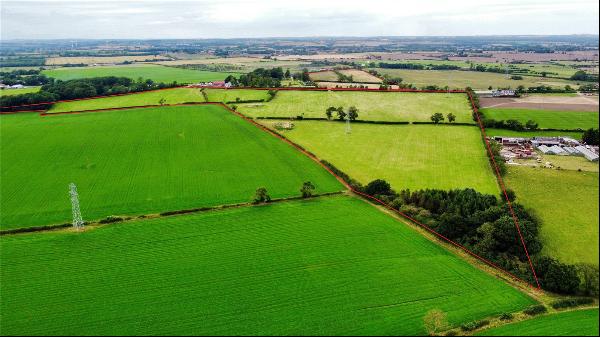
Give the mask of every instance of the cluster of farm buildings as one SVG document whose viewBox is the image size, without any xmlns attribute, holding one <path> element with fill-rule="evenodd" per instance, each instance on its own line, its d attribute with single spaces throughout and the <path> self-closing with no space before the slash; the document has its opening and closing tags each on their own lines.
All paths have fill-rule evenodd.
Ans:
<svg viewBox="0 0 600 337">
<path fill-rule="evenodd" d="M 20 89 L 25 88 L 25 86 L 21 84 L 8 85 L 1 83 L 0 84 L 0 89 Z"/>
<path fill-rule="evenodd" d="M 501 155 L 506 160 L 510 162 L 514 159 L 531 159 L 537 157 L 536 150 L 544 154 L 551 155 L 559 155 L 584 156 L 588 161 L 599 161 L 599 150 L 598 146 L 591 146 L 583 144 L 573 138 L 567 137 L 535 137 L 531 138 L 515 137 L 507 137 L 497 136 L 492 138 L 502 145 Z"/>
<path fill-rule="evenodd" d="M 194 84 L 189 85 L 188 87 L 202 87 L 221 88 L 228 88 L 232 86 L 233 85 L 229 82 L 221 81 L 214 81 L 210 82 L 201 82 Z"/>
</svg>

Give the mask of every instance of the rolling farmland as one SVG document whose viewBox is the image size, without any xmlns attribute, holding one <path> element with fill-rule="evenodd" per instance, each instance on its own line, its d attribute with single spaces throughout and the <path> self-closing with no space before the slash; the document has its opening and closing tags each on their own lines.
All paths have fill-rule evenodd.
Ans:
<svg viewBox="0 0 600 337">
<path fill-rule="evenodd" d="M 86 220 L 95 220 L 111 215 L 142 214 L 189 208 L 251 201 L 257 188 L 263 186 L 267 188 L 273 198 L 297 196 L 303 182 L 309 180 L 317 187 L 316 192 L 340 191 L 343 186 L 325 170 L 293 148 L 218 106 L 181 106 L 41 117 L 36 114 L 14 114 L 0 117 L 2 171 L 1 210 L 1 228 L 5 229 L 68 222 L 71 216 L 71 207 L 67 192 L 69 183 L 76 182 L 80 195 L 82 212 Z"/>
<path fill-rule="evenodd" d="M 306 117 L 316 117 L 325 118 L 325 110 L 330 106 L 342 106 L 347 110 L 351 105 L 359 108 L 359 119 L 364 120 L 393 121 L 430 121 L 430 117 L 434 112 L 453 113 L 456 117 L 456 122 L 472 123 L 471 111 L 466 95 L 439 93 L 432 94 L 426 93 L 369 92 L 317 91 L 282 91 L 278 92 L 276 97 L 268 103 L 239 105 L 239 111 L 252 117 L 267 116 L 287 118 L 302 115 Z"/>
<path fill-rule="evenodd" d="M 507 120 L 511 119 L 520 121 L 524 124 L 529 120 L 533 120 L 539 124 L 539 128 L 568 129 L 585 129 L 597 127 L 599 122 L 599 116 L 598 112 L 561 111 L 547 110 L 524 109 L 494 108 L 488 108 L 480 110 L 486 117 L 497 120 Z"/>
<path fill-rule="evenodd" d="M 515 323 L 502 326 L 481 331 L 475 335 L 482 336 L 598 336 L 599 332 L 599 311 L 597 309 L 579 310 L 550 314 Z"/>
<path fill-rule="evenodd" d="M 510 166 L 506 177 L 507 187 L 513 189 L 518 196 L 517 201 L 527 207 L 532 208 L 542 220 L 541 235 L 544 242 L 544 252 L 565 262 L 572 263 L 582 262 L 598 264 L 599 255 L 598 248 L 599 227 L 598 208 L 598 172 L 580 172 L 574 171 Z"/>
<path fill-rule="evenodd" d="M 303 121 L 296 123 L 294 130 L 286 131 L 284 135 L 313 152 L 320 158 L 330 162 L 343 171 L 364 184 L 379 178 L 385 179 L 397 190 L 408 188 L 412 190 L 430 188 L 447 189 L 471 187 L 481 192 L 496 195 L 499 191 L 495 178 L 489 165 L 478 128 L 469 126 L 415 125 L 382 125 L 356 124 L 352 125 L 352 133 L 347 135 L 345 123 L 318 121 Z"/>
<path fill-rule="evenodd" d="M 229 75 L 239 75 L 239 73 L 203 71 L 178 68 L 155 65 L 123 65 L 121 66 L 68 67 L 45 70 L 41 72 L 47 76 L 62 80 L 68 80 L 82 78 L 109 76 L 127 77 L 136 80 L 141 77 L 143 80 L 150 79 L 156 82 L 171 83 L 175 81 L 178 83 L 193 83 L 211 81 L 223 80 Z"/>
<path fill-rule="evenodd" d="M 533 300 L 501 281 L 480 271 L 364 201 L 345 196 L 336 196 L 162 218 L 142 220 L 92 229 L 82 233 L 62 232 L 5 236 L 0 238 L 3 251 L 1 281 L 4 295 L 0 298 L 2 334 L 100 334 L 269 335 L 364 335 L 412 335 L 425 333 L 422 318 L 429 309 L 440 309 L 447 313 L 449 322 L 454 325 L 509 311 L 516 311 L 532 304 Z"/>
</svg>

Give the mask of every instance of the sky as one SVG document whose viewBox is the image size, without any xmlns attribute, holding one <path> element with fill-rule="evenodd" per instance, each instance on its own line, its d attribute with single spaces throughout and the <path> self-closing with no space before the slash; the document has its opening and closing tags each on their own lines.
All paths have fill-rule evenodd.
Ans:
<svg viewBox="0 0 600 337">
<path fill-rule="evenodd" d="M 0 35 L 2 39 L 127 39 L 212 38 L 292 37 L 329 36 L 425 36 L 598 34 L 599 6 L 598 0 L 370 0 L 194 0 L 149 1 L 145 0 L 97 1 L 92 0 L 66 1 L 0 0 L 1 12 Z"/>
</svg>

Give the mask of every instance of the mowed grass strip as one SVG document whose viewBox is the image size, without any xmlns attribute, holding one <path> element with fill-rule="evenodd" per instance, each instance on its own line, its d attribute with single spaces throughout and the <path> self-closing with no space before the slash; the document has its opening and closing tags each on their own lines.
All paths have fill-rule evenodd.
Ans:
<svg viewBox="0 0 600 337">
<path fill-rule="evenodd" d="M 190 102 L 205 102 L 204 98 L 201 94 L 200 90 L 195 88 L 174 88 L 168 89 L 145 92 L 136 93 L 125 95 L 100 98 L 89 99 L 67 102 L 56 103 L 49 109 L 48 113 L 103 109 L 125 107 L 152 105 L 159 105 L 161 100 L 164 99 L 166 104 L 176 104 Z"/>
<path fill-rule="evenodd" d="M 192 83 L 214 81 L 221 81 L 230 75 L 239 76 L 241 73 L 231 72 L 222 72 L 204 71 L 145 64 L 147 65 L 130 65 L 108 66 L 70 67 L 43 70 L 42 74 L 64 81 L 74 79 L 109 76 L 126 77 L 136 80 L 139 78 L 145 79 L 150 79 L 156 82 L 170 83 L 174 82 L 181 83 Z"/>
<path fill-rule="evenodd" d="M 466 95 L 460 94 L 430 93 L 371 92 L 314 91 L 278 91 L 276 98 L 267 103 L 240 105 L 238 110 L 253 117 L 264 116 L 280 117 L 284 118 L 297 116 L 326 118 L 325 111 L 330 106 L 338 107 L 343 106 L 346 110 L 352 105 L 359 109 L 359 119 L 364 120 L 393 121 L 431 121 L 430 118 L 433 113 L 439 112 L 444 114 L 453 113 L 456 117 L 456 122 L 473 123 L 469 104 Z"/>
<path fill-rule="evenodd" d="M 598 111 L 594 112 L 564 111 L 557 111 L 537 109 L 524 109 L 502 108 L 487 108 L 480 111 L 488 118 L 498 120 L 517 120 L 525 124 L 529 119 L 537 122 L 540 128 L 567 129 L 580 129 L 597 128 L 599 121 L 599 115 Z"/>
<path fill-rule="evenodd" d="M 598 336 L 599 332 L 599 310 L 597 309 L 579 310 L 571 311 L 545 315 L 519 322 L 485 330 L 475 334 L 481 336 Z"/>
<path fill-rule="evenodd" d="M 542 220 L 541 234 L 544 245 L 544 253 L 568 263 L 574 263 L 583 262 L 597 265 L 599 257 L 598 244 L 599 231 L 598 172 L 583 172 L 537 168 L 510 166 L 506 179 L 508 188 L 513 189 L 516 193 L 518 202 L 532 209 Z"/>
<path fill-rule="evenodd" d="M 0 323 L 4 334 L 115 335 L 410 335 L 424 334 L 423 317 L 430 309 L 444 310 L 453 325 L 523 308 L 534 301 L 503 282 L 484 273 L 364 201 L 346 196 L 337 196 L 147 220 L 107 226 L 84 232 L 55 232 L 0 237 L 3 257 L 0 261 L 2 290 Z"/>
<path fill-rule="evenodd" d="M 324 169 L 292 147 L 218 106 L 179 106 L 40 117 L 36 114 L 20 114 L 1 116 L 0 130 L 1 180 L 1 228 L 6 229 L 68 222 L 72 216 L 67 184 L 72 182 L 77 185 L 84 220 L 95 220 L 111 215 L 145 214 L 165 211 L 252 201 L 256 188 L 265 186 L 273 198 L 297 196 L 304 181 L 312 181 L 317 193 L 343 190 L 342 185 Z"/>
<path fill-rule="evenodd" d="M 355 124 L 351 125 L 351 133 L 347 135 L 345 123 L 324 121 L 303 121 L 295 123 L 295 128 L 283 134 L 313 152 L 320 158 L 330 162 L 343 171 L 364 184 L 379 178 L 385 179 L 396 189 L 423 189 L 428 188 L 447 189 L 471 187 L 481 192 L 495 195 L 500 192 L 486 155 L 479 128 L 471 126 L 417 125 L 389 125 Z"/>
</svg>

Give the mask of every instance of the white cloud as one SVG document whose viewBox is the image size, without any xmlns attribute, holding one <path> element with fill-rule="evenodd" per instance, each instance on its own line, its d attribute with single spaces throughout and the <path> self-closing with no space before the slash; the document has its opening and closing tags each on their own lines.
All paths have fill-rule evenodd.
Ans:
<svg viewBox="0 0 600 337">
<path fill-rule="evenodd" d="M 2 38 L 199 38 L 348 35 L 472 35 L 495 34 L 570 34 L 585 33 L 598 34 L 598 2 L 590 0 L 559 1 L 555 0 L 464 0 L 460 1 L 434 0 L 405 1 L 393 0 L 262 0 L 185 0 L 163 1 L 138 0 L 112 1 L 78 0 L 37 0 L 1 0 Z"/>
</svg>

